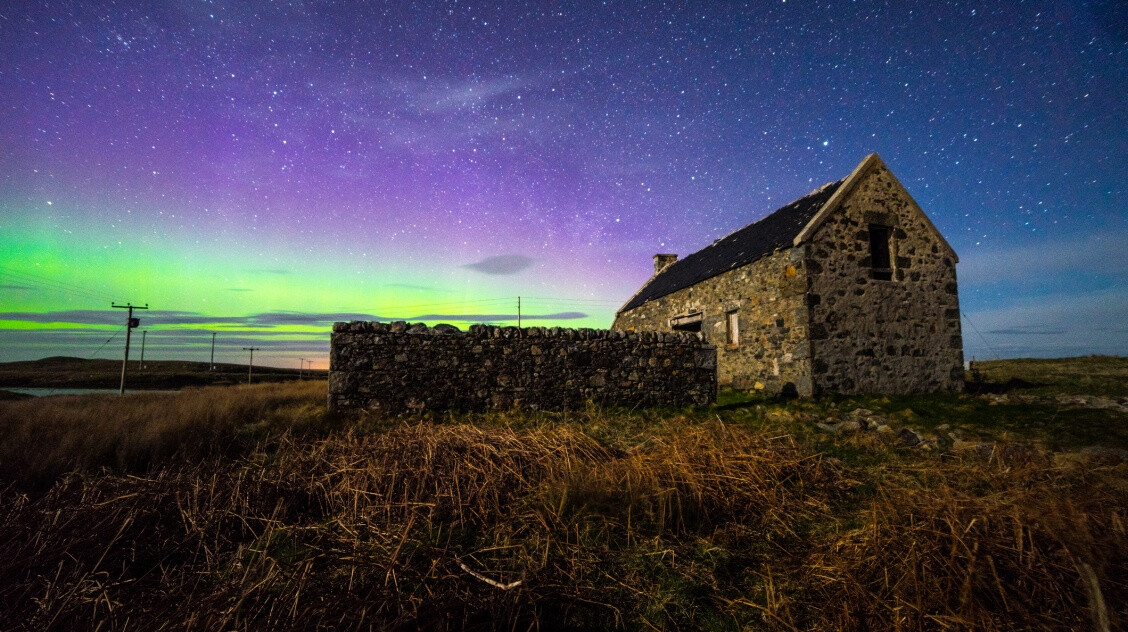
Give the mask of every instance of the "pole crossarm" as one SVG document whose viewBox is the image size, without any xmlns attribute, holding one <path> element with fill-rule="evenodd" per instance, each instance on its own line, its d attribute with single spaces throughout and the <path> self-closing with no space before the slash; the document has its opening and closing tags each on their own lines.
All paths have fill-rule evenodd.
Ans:
<svg viewBox="0 0 1128 632">
<path fill-rule="evenodd" d="M 258 347 L 243 347 L 243 350 L 246 350 L 250 352 L 250 357 L 248 365 L 248 386 L 251 382 L 252 371 L 253 365 L 253 353 L 257 350 L 262 350 Z"/>
<path fill-rule="evenodd" d="M 144 310 L 149 308 L 147 303 L 143 306 L 127 303 L 123 306 L 112 302 L 110 307 L 115 308 L 128 309 L 126 328 L 126 339 L 119 392 L 122 396 L 125 392 L 125 384 L 129 355 L 129 351 L 131 335 L 131 330 L 139 326 L 139 319 L 134 319 L 133 314 L 133 309 Z"/>
</svg>

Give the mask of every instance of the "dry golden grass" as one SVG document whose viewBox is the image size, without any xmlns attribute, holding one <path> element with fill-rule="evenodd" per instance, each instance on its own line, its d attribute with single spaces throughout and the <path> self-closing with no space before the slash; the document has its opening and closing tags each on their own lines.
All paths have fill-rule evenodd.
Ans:
<svg viewBox="0 0 1128 632">
<path fill-rule="evenodd" d="M 988 630 L 1029 629 L 1109 629 L 1109 620 L 1125 622 L 1128 587 L 1121 569 L 1128 567 L 1128 536 L 1125 531 L 1128 472 L 1124 466 L 1058 469 L 1047 456 L 1021 453 L 996 457 L 990 462 L 931 464 L 884 481 L 879 494 L 861 513 L 862 524 L 811 552 L 800 580 L 821 602 L 835 606 L 818 612 L 817 626 L 838 629 L 965 629 Z"/>
<path fill-rule="evenodd" d="M 113 466 L 114 472 L 73 473 L 34 495 L 0 487 L 0 630 L 269 629 L 1114 629 L 1128 621 L 1128 590 L 1119 570 L 1128 566 L 1126 466 L 1075 463 L 1058 468 L 1050 456 L 1035 449 L 1001 449 L 988 459 L 908 452 L 874 433 L 833 438 L 837 452 L 861 455 L 849 462 L 831 458 L 791 427 L 753 415 L 725 422 L 712 411 L 667 414 L 592 411 L 566 416 L 486 415 L 435 421 L 366 419 L 338 427 L 322 415 L 323 383 L 182 394 L 189 407 L 170 417 L 159 414 L 161 400 L 133 400 L 149 413 L 130 424 L 100 427 L 122 436 L 148 422 L 166 430 L 140 432 L 134 448 L 135 460 L 100 461 L 120 449 L 55 451 L 55 462 Z M 54 415 L 75 432 L 82 422 L 59 401 Z M 98 399 L 104 414 L 88 416 L 90 424 L 122 409 Z"/>
<path fill-rule="evenodd" d="M 65 472 L 106 466 L 119 471 L 140 471 L 177 454 L 202 455 L 230 449 L 244 438 L 252 438 L 281 429 L 324 424 L 326 384 L 323 380 L 280 384 L 192 388 L 173 393 L 68 396 L 0 401 L 0 479 L 16 480 L 25 485 L 44 485 Z"/>
</svg>

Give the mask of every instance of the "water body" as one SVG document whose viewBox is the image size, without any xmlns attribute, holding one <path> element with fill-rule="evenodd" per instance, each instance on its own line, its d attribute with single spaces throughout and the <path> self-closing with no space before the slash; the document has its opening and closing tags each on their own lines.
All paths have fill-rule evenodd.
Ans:
<svg viewBox="0 0 1128 632">
<path fill-rule="evenodd" d="M 38 397 L 61 395 L 113 394 L 118 394 L 120 389 L 82 388 L 33 388 L 11 387 L 0 387 L 0 390 L 3 390 L 15 393 L 26 394 Z M 157 393 L 168 394 L 178 392 L 174 390 L 136 390 L 126 389 L 125 394 L 130 395 L 134 394 Z"/>
</svg>

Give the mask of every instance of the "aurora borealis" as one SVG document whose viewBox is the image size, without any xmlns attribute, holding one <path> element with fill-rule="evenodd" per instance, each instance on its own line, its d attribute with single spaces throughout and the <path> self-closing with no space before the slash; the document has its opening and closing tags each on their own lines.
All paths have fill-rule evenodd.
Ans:
<svg viewBox="0 0 1128 632">
<path fill-rule="evenodd" d="M 304 356 L 323 369 L 333 320 L 367 318 L 515 324 L 517 295 L 528 324 L 607 327 L 615 310 L 650 276 L 654 252 L 688 253 L 849 172 L 866 153 L 878 151 L 958 252 L 967 357 L 1128 354 L 1128 195 L 1128 105 L 1128 32 L 1114 2 L 918 3 L 786 1 L 752 3 L 194 2 L 8 2 L 0 10 L 0 361 L 57 355 L 117 357 L 123 319 L 111 301 L 150 305 L 141 315 L 153 358 L 206 359 L 211 331 L 220 331 L 217 360 L 239 362 L 244 344 L 263 346 L 262 362 L 288 367 Z"/>
</svg>

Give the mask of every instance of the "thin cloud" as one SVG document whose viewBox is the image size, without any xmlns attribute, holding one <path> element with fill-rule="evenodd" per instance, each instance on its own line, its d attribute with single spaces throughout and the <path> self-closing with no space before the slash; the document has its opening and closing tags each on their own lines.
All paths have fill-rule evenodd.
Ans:
<svg viewBox="0 0 1128 632">
<path fill-rule="evenodd" d="M 434 287 L 405 283 L 390 283 L 385 285 L 385 287 L 392 287 L 397 288 L 439 292 L 440 290 Z"/>
<path fill-rule="evenodd" d="M 190 359 L 199 351 L 201 360 L 210 356 L 211 334 L 218 330 L 217 357 L 221 362 L 244 357 L 238 349 L 244 346 L 261 346 L 271 352 L 327 353 L 332 323 L 342 321 L 371 321 L 448 322 L 466 325 L 477 323 L 512 324 L 517 320 L 517 313 L 470 314 L 429 313 L 406 316 L 384 316 L 364 313 L 266 312 L 244 316 L 214 316 L 184 311 L 142 311 L 142 325 L 148 332 L 148 348 L 160 358 Z M 97 350 L 97 357 L 113 357 L 118 355 L 124 340 L 122 314 L 104 310 L 69 310 L 45 313 L 17 312 L 0 312 L 0 320 L 65 325 L 48 329 L 0 328 L 0 361 L 5 361 L 61 355 L 89 357 Z M 587 318 L 588 314 L 577 311 L 564 311 L 548 314 L 521 314 L 521 320 L 528 323 L 577 320 Z M 305 325 L 314 329 L 302 331 L 285 330 L 286 325 Z M 111 336 L 115 339 L 110 345 L 104 344 Z"/>
<path fill-rule="evenodd" d="M 460 266 L 488 275 L 509 275 L 518 273 L 530 267 L 535 260 L 524 255 L 516 254 L 490 256 L 480 261 Z"/>
<path fill-rule="evenodd" d="M 299 332 L 269 332 L 261 330 L 291 325 L 331 328 L 334 322 L 351 321 L 444 321 L 469 322 L 516 321 L 518 314 L 472 314 L 432 313 L 407 316 L 389 316 L 366 313 L 342 312 L 300 312 L 288 311 L 266 312 L 242 316 L 215 316 L 184 311 L 153 311 L 140 313 L 143 327 L 163 326 L 172 327 L 191 325 L 213 326 L 217 329 L 240 333 L 242 329 L 255 330 L 254 335 L 302 336 Z M 101 310 L 67 310 L 41 313 L 29 312 L 0 312 L 0 321 L 12 321 L 43 324 L 69 324 L 77 327 L 54 329 L 55 332 L 68 331 L 82 332 L 90 331 L 78 326 L 124 326 L 122 314 Z M 577 311 L 565 311 L 548 314 L 522 314 L 521 319 L 529 321 L 560 320 L 571 320 L 587 318 L 588 314 Z M 201 331 L 196 329 L 167 329 L 166 332 L 181 331 L 176 335 L 192 336 Z"/>
<path fill-rule="evenodd" d="M 287 324 L 322 325 L 330 326 L 335 322 L 357 320 L 381 320 L 379 316 L 361 313 L 327 313 L 281 311 L 261 313 L 247 317 L 248 324 L 263 326 L 271 326 Z"/>
<path fill-rule="evenodd" d="M 969 310 L 962 333 L 966 356 L 990 357 L 995 354 L 1005 357 L 1061 357 L 1069 355 L 1096 353 L 1109 353 L 1121 355 L 1128 353 L 1128 337 L 1125 332 L 1106 329 L 1108 323 L 1122 323 L 1128 321 L 1128 292 L 1118 287 L 1098 291 L 1031 297 L 993 309 Z"/>
<path fill-rule="evenodd" d="M 402 81 L 394 87 L 406 100 L 410 108 L 419 113 L 428 113 L 439 114 L 457 111 L 473 110 L 482 107 L 499 98 L 511 95 L 527 88 L 527 83 L 511 76 L 487 79 L 450 81 L 431 80 L 425 81 Z"/>
<path fill-rule="evenodd" d="M 981 284 L 1057 278 L 1069 279 L 1097 275 L 1123 280 L 1128 273 L 1128 250 L 1120 243 L 1101 234 L 1062 240 L 1051 245 L 1046 243 L 987 250 L 972 251 L 963 257 L 958 267 L 958 276 L 961 284 Z"/>
<path fill-rule="evenodd" d="M 290 270 L 275 268 L 260 268 L 258 269 L 248 269 L 247 272 L 256 274 L 279 275 L 288 275 L 294 273 Z"/>
<path fill-rule="evenodd" d="M 451 320 L 461 322 L 481 323 L 499 321 L 514 321 L 518 319 L 518 314 L 426 314 L 398 320 L 421 321 L 432 321 Z M 560 313 L 533 315 L 523 314 L 519 318 L 523 321 L 544 320 L 570 320 L 587 318 L 588 314 L 580 312 L 558 312 Z"/>
</svg>

